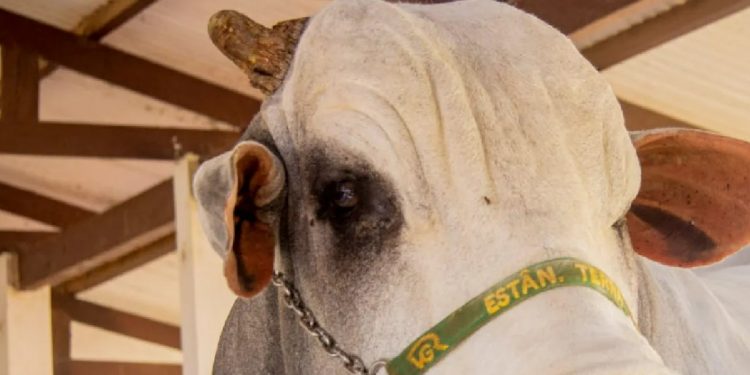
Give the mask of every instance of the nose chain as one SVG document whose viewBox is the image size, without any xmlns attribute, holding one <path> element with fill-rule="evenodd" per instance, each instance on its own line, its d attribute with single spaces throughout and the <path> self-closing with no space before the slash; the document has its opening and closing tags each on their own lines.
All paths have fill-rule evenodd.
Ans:
<svg viewBox="0 0 750 375">
<path fill-rule="evenodd" d="M 386 367 L 387 361 L 383 360 L 374 361 L 368 368 L 362 359 L 358 356 L 342 349 L 338 345 L 335 339 L 323 328 L 322 328 L 312 312 L 305 304 L 298 290 L 295 286 L 292 281 L 288 280 L 282 272 L 274 272 L 272 279 L 272 283 L 282 291 L 284 301 L 287 307 L 295 313 L 299 319 L 300 325 L 304 328 L 307 333 L 316 338 L 321 346 L 329 356 L 339 359 L 343 365 L 350 373 L 360 375 L 375 375 Z"/>
</svg>

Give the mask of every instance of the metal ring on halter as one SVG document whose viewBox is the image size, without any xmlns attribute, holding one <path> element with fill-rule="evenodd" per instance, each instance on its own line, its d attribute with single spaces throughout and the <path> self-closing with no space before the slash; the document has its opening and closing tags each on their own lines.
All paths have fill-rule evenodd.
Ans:
<svg viewBox="0 0 750 375">
<path fill-rule="evenodd" d="M 380 371 L 385 369 L 387 365 L 388 361 L 388 360 L 384 359 L 380 359 L 372 363 L 369 369 L 368 374 L 369 375 L 377 375 Z"/>
</svg>

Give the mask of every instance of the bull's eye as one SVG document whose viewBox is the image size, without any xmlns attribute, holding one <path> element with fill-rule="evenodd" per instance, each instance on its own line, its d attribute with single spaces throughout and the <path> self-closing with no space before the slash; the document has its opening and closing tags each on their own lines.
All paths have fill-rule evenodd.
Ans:
<svg viewBox="0 0 750 375">
<path fill-rule="evenodd" d="M 333 204 L 341 209 L 350 209 L 354 208 L 357 204 L 359 200 L 354 182 L 350 181 L 344 181 L 336 183 L 333 193 Z"/>
<path fill-rule="evenodd" d="M 327 183 L 319 194 L 319 204 L 318 217 L 334 221 L 339 219 L 343 220 L 350 217 L 352 213 L 356 211 L 362 202 L 362 196 L 360 190 L 362 184 L 358 180 L 346 178 Z"/>
<path fill-rule="evenodd" d="M 341 148 L 320 145 L 309 150 L 309 163 L 303 167 L 302 184 L 309 187 L 296 202 L 300 214 L 294 227 L 304 226 L 310 237 L 314 235 L 320 246 L 315 256 L 335 262 L 331 268 L 346 274 L 364 275 L 362 268 L 370 267 L 377 255 L 381 253 L 393 254 L 399 242 L 399 235 L 404 222 L 394 184 L 384 175 L 378 173 L 378 169 L 357 155 L 344 154 Z M 289 198 L 295 197 L 290 193 Z"/>
</svg>

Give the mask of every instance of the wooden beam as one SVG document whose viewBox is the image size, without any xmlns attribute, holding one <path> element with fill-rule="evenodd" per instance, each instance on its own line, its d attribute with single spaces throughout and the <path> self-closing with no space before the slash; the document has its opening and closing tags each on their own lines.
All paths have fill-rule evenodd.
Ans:
<svg viewBox="0 0 750 375">
<path fill-rule="evenodd" d="M 84 17 L 72 30 L 75 34 L 83 36 L 92 41 L 99 41 L 105 36 L 132 18 L 146 8 L 155 2 L 155 0 L 110 0 L 97 8 L 91 13 Z M 42 80 L 57 69 L 58 65 L 41 59 L 39 69 L 39 76 Z"/>
<path fill-rule="evenodd" d="M 98 41 L 119 27 L 149 6 L 156 2 L 156 0 L 110 0 L 97 8 L 91 13 L 84 17 L 72 31 L 76 34 L 85 36 L 90 40 Z"/>
<path fill-rule="evenodd" d="M 56 285 L 89 271 L 133 251 L 166 235 L 174 230 L 174 211 L 172 181 L 168 179 L 143 193 L 125 201 L 102 213 L 88 218 L 55 235 L 21 248 L 19 252 L 19 287 L 26 289 L 47 284 Z"/>
<path fill-rule="evenodd" d="M 180 349 L 180 331 L 179 327 L 113 309 L 93 303 L 69 297 L 61 300 L 59 305 L 69 316 L 71 320 L 142 340 L 173 348 Z"/>
<path fill-rule="evenodd" d="M 35 126 L 15 127 L 8 126 L 0 127 L 0 153 L 39 155 L 105 157 L 151 159 L 174 159 L 185 152 L 192 152 L 205 156 L 210 156 L 224 151 L 232 146 L 239 138 L 239 133 L 230 131 L 204 130 L 172 128 L 156 128 L 141 126 L 117 126 L 57 123 L 45 122 Z"/>
<path fill-rule="evenodd" d="M 621 33 L 583 50 L 583 54 L 598 69 L 603 70 L 634 56 L 708 24 L 745 8 L 750 4 L 750 0 L 690 0 L 684 4 L 635 26 Z"/>
<path fill-rule="evenodd" d="M 35 231 L 4 231 L 0 231 L 0 253 L 11 251 L 16 251 L 18 247 L 25 243 L 34 242 L 53 235 L 57 232 Z"/>
<path fill-rule="evenodd" d="M 574 31 L 600 18 L 621 8 L 636 2 L 638 0 L 519 0 L 515 3 L 517 7 L 535 15 L 556 28 L 566 34 Z"/>
<path fill-rule="evenodd" d="M 81 292 L 112 279 L 122 274 L 145 264 L 175 250 L 177 246 L 176 245 L 174 232 L 124 256 L 85 273 L 62 284 L 57 289 L 66 293 L 73 294 Z"/>
<path fill-rule="evenodd" d="M 83 73 L 214 118 L 239 127 L 245 127 L 259 108 L 259 101 L 231 90 L 136 56 L 55 28 L 25 17 L 0 9 L 0 43 L 4 45 L 14 43 L 27 50 L 34 51 L 43 57 Z"/>
<path fill-rule="evenodd" d="M 97 374 L 120 375 L 181 375 L 182 371 L 180 365 L 174 364 L 158 364 L 142 363 L 120 362 L 89 361 L 79 360 L 72 360 L 66 364 L 64 374 L 69 375 L 86 375 Z"/>
<path fill-rule="evenodd" d="M 34 219 L 49 224 L 60 227 L 65 227 L 91 216 L 94 212 L 29 191 L 0 182 L 0 209 L 22 216 Z M 13 129 L 7 129 L 11 127 L 0 127 L 0 134 L 6 132 L 13 133 Z M 0 136 L 0 142 L 5 142 L 4 135 Z M 51 139 L 53 144 L 55 139 Z"/>
<path fill-rule="evenodd" d="M 38 92 L 39 74 L 38 59 L 36 55 L 23 50 L 14 44 L 5 44 L 2 49 L 2 94 L 0 105 L 0 119 L 4 127 L 9 123 L 20 123 L 33 124 L 38 120 Z"/>
<path fill-rule="evenodd" d="M 654 129 L 659 128 L 677 127 L 682 128 L 697 128 L 696 126 L 647 109 L 620 99 L 620 103 L 625 121 L 626 128 L 630 131 L 637 131 Z"/>
<path fill-rule="evenodd" d="M 52 354 L 54 366 L 54 375 L 66 375 L 66 365 L 71 359 L 71 346 L 72 342 L 71 327 L 71 319 L 68 313 L 60 305 L 68 296 L 52 291 L 51 296 L 51 318 L 52 340 Z"/>
</svg>

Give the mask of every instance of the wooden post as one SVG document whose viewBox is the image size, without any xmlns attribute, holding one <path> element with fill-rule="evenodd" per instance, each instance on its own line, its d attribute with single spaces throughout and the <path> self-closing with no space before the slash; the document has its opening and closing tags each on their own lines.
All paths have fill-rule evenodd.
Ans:
<svg viewBox="0 0 750 375">
<path fill-rule="evenodd" d="M 224 323 L 235 298 L 226 285 L 222 270 L 222 261 L 211 247 L 198 221 L 196 201 L 192 193 L 192 177 L 198 165 L 198 156 L 189 154 L 180 160 L 177 166 L 174 179 L 175 213 L 178 251 L 181 259 L 181 300 L 182 316 L 181 335 L 183 355 L 183 375 L 211 374 L 213 360 Z"/>
<path fill-rule="evenodd" d="M 35 54 L 24 50 L 13 44 L 4 44 L 2 51 L 2 92 L 0 98 L 0 107 L 2 111 L 0 119 L 5 125 L 15 122 L 27 125 L 33 125 L 38 121 L 39 85 L 39 74 L 38 59 Z"/>
<path fill-rule="evenodd" d="M 15 262 L 11 254 L 0 254 L 0 375 L 53 375 L 53 369 L 50 297 L 50 288 L 46 286 L 28 291 L 19 291 L 12 286 L 12 282 L 15 272 Z"/>
</svg>

